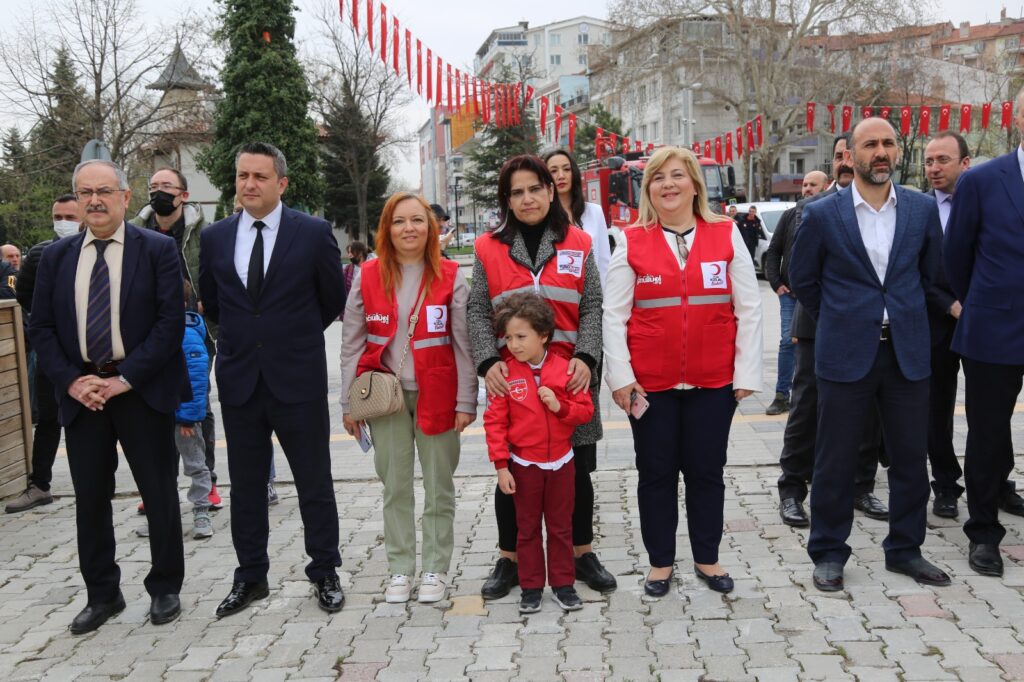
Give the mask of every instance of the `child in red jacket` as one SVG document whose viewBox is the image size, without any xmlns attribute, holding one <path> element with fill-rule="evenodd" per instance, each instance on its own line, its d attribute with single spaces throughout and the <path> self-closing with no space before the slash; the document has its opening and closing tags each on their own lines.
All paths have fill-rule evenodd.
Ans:
<svg viewBox="0 0 1024 682">
<path fill-rule="evenodd" d="M 545 564 L 541 528 L 542 517 L 547 531 L 547 576 L 556 602 L 564 611 L 582 609 L 582 603 L 574 588 L 575 572 L 571 530 L 575 473 L 571 440 L 576 426 L 587 423 L 593 415 L 593 403 L 586 391 L 573 395 L 566 389 L 569 377 L 568 360 L 556 354 L 547 352 L 547 345 L 554 330 L 554 313 L 544 300 L 532 293 L 512 295 L 498 306 L 494 315 L 494 327 L 497 335 L 503 335 L 512 358 L 507 361 L 509 390 L 506 396 L 491 398 L 484 416 L 488 453 L 497 470 L 499 488 L 514 499 L 518 532 L 517 540 L 518 570 L 522 592 L 519 613 L 539 612 L 545 579 Z"/>
</svg>

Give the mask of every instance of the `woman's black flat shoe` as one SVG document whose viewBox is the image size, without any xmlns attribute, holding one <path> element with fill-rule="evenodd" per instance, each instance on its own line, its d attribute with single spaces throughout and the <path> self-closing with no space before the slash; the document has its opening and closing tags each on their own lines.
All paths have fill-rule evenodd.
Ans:
<svg viewBox="0 0 1024 682">
<path fill-rule="evenodd" d="M 700 569 L 695 567 L 695 573 L 698 578 L 703 581 L 713 590 L 722 593 L 730 593 L 734 588 L 734 581 L 728 574 L 717 576 L 708 575 L 703 573 Z"/>
<path fill-rule="evenodd" d="M 670 591 L 674 569 L 666 579 L 656 580 L 645 579 L 644 586 L 645 593 L 649 596 L 658 598 L 663 597 Z"/>
</svg>

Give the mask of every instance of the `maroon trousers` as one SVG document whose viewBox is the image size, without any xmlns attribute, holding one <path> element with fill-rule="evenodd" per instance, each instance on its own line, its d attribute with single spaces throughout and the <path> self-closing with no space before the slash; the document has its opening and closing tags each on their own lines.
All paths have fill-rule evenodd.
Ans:
<svg viewBox="0 0 1024 682">
<path fill-rule="evenodd" d="M 520 584 L 523 589 L 542 589 L 545 585 L 545 563 L 541 524 L 543 519 L 547 536 L 547 584 L 553 587 L 571 586 L 575 581 L 575 571 L 572 538 L 572 516 L 574 505 L 575 477 L 575 461 L 571 460 L 557 470 L 545 470 L 535 466 L 523 466 L 510 461 L 510 470 L 515 481 L 515 509 L 518 532 L 516 546 Z"/>
</svg>

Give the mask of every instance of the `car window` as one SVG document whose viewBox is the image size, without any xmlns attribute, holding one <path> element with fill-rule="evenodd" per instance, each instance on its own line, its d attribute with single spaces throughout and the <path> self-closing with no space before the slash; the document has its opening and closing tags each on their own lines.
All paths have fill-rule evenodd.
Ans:
<svg viewBox="0 0 1024 682">
<path fill-rule="evenodd" d="M 770 234 L 772 234 L 784 211 L 766 211 L 759 214 L 766 231 Z"/>
</svg>

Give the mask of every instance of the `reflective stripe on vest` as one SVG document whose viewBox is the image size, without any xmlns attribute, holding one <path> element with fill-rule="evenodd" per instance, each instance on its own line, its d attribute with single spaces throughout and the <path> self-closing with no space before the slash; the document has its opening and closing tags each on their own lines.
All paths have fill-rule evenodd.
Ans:
<svg viewBox="0 0 1024 682">
<path fill-rule="evenodd" d="M 545 299 L 550 300 L 570 303 L 578 305 L 581 299 L 580 293 L 574 289 L 544 285 L 536 285 L 521 287 L 505 291 L 492 298 L 491 303 L 495 307 L 504 300 L 513 295 L 521 293 L 535 293 Z"/>
<path fill-rule="evenodd" d="M 412 345 L 413 349 L 421 349 L 429 347 L 443 346 L 451 344 L 451 336 L 444 336 L 442 337 L 436 337 L 414 341 Z"/>
<path fill-rule="evenodd" d="M 387 345 L 390 339 L 387 337 L 372 334 L 368 334 L 367 339 L 368 342 L 380 345 Z"/>
<path fill-rule="evenodd" d="M 635 307 L 647 309 L 652 308 L 657 308 L 677 306 L 681 305 L 681 297 L 666 297 L 668 298 L 646 299 L 635 300 Z"/>
<path fill-rule="evenodd" d="M 724 295 L 710 295 L 688 296 L 687 301 L 689 305 L 708 305 L 729 303 L 731 300 L 731 295 L 726 294 Z"/>
</svg>

